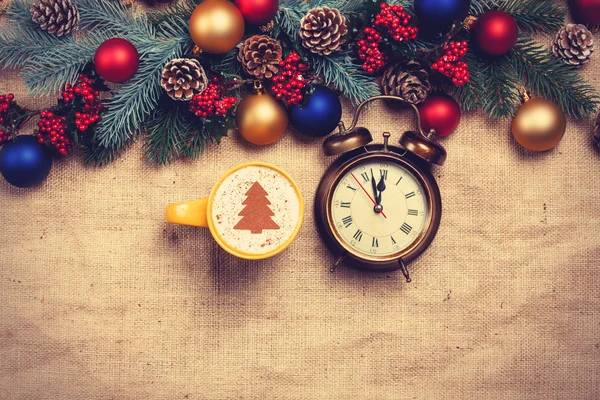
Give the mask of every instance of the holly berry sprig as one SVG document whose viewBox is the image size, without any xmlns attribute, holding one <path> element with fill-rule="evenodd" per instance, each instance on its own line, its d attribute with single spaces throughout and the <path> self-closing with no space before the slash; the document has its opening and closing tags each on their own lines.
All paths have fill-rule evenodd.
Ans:
<svg viewBox="0 0 600 400">
<path fill-rule="evenodd" d="M 311 81 L 305 75 L 310 69 L 309 64 L 303 61 L 297 52 L 291 52 L 287 57 L 280 62 L 280 70 L 272 79 L 271 90 L 277 99 L 283 101 L 289 105 L 301 104 L 305 90 Z"/>
<path fill-rule="evenodd" d="M 418 27 L 409 25 L 413 17 L 405 11 L 404 7 L 397 5 L 392 5 L 382 2 L 380 5 L 380 12 L 376 14 L 372 26 L 368 26 L 363 29 L 364 37 L 357 42 L 358 47 L 357 50 L 359 59 L 363 62 L 362 69 L 370 74 L 375 74 L 381 71 L 385 66 L 387 62 L 387 58 L 380 46 L 385 39 L 397 42 L 405 42 L 416 39 L 418 31 Z"/>
<path fill-rule="evenodd" d="M 238 100 L 233 96 L 224 96 L 226 84 L 222 84 L 220 79 L 215 76 L 202 93 L 194 95 L 190 103 L 189 111 L 198 117 L 205 118 L 213 116 L 225 116 Z"/>
<path fill-rule="evenodd" d="M 450 42 L 442 49 L 443 53 L 432 65 L 432 69 L 451 79 L 456 86 L 461 86 L 468 82 L 470 77 L 469 66 L 463 60 L 468 50 L 468 44 L 465 40 L 460 42 Z"/>
</svg>

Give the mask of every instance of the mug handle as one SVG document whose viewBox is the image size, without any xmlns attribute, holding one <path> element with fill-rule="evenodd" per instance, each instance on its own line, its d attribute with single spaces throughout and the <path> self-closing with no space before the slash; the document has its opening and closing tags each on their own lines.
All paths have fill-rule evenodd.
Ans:
<svg viewBox="0 0 600 400">
<path fill-rule="evenodd" d="M 207 208 L 208 204 L 208 198 L 201 199 L 167 205 L 165 216 L 168 223 L 208 228 Z"/>
</svg>

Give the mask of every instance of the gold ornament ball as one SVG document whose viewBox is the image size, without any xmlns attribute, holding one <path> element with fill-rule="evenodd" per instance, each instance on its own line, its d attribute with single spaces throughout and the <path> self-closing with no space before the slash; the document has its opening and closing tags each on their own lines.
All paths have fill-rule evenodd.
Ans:
<svg viewBox="0 0 600 400">
<path fill-rule="evenodd" d="M 554 103 L 546 99 L 540 98 L 533 98 L 526 101 L 522 104 L 512 122 L 512 133 L 518 143 L 527 149 L 534 151 L 546 151 L 552 149 L 560 142 L 564 135 L 566 128 L 566 119 L 562 110 Z"/>
<path fill-rule="evenodd" d="M 243 36 L 245 27 L 243 15 L 235 5 L 225 0 L 206 0 L 195 8 L 190 18 L 189 29 L 192 40 L 201 50 L 214 54 L 222 54 L 234 49 L 241 40 Z"/>
<path fill-rule="evenodd" d="M 237 130 L 244 139 L 251 143 L 258 145 L 265 145 L 273 143 L 283 136 L 288 126 L 288 118 L 287 113 L 283 106 L 269 94 L 261 93 L 256 93 L 244 97 L 237 108 L 236 115 L 236 122 Z"/>
</svg>

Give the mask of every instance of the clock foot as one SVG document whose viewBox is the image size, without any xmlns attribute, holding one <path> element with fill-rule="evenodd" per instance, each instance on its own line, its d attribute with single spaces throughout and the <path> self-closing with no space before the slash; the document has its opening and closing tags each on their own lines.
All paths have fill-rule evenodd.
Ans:
<svg viewBox="0 0 600 400">
<path fill-rule="evenodd" d="M 399 268 L 401 271 L 405 278 L 407 283 L 410 283 L 412 280 L 409 273 L 407 268 L 403 261 L 401 259 L 398 261 L 399 267 Z"/>
<path fill-rule="evenodd" d="M 348 253 L 346 252 L 338 258 L 330 269 L 329 271 L 332 273 L 334 272 L 339 265 L 343 262 L 346 257 Z"/>
</svg>

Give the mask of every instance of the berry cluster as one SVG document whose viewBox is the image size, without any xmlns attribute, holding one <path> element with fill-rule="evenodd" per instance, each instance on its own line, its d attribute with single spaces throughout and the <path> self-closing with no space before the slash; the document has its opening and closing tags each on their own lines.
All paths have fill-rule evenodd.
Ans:
<svg viewBox="0 0 600 400">
<path fill-rule="evenodd" d="M 72 145 L 72 141 L 71 140 L 66 132 L 66 117 L 62 116 L 57 116 L 51 111 L 43 110 L 40 114 L 41 117 L 38 123 L 38 131 L 36 135 L 39 143 L 44 143 L 48 141 L 63 155 L 67 155 L 71 149 Z"/>
<path fill-rule="evenodd" d="M 381 29 L 385 29 L 388 34 L 392 37 L 394 41 L 402 42 L 403 41 L 413 40 L 417 38 L 418 27 L 408 25 L 413 17 L 404 11 L 404 7 L 397 5 L 390 6 L 383 1 L 380 5 L 381 10 L 375 17 L 374 27 Z"/>
<path fill-rule="evenodd" d="M 214 83 L 210 83 L 203 92 L 194 96 L 190 102 L 190 111 L 198 117 L 221 116 L 225 115 L 236 102 L 236 97 L 222 97 L 222 88 L 217 84 L 217 80 L 213 80 Z"/>
<path fill-rule="evenodd" d="M 404 7 L 396 5 L 391 6 L 384 2 L 380 4 L 380 12 L 375 16 L 375 20 L 373 26 L 365 27 L 363 31 L 365 38 L 358 41 L 358 55 L 361 61 L 363 61 L 362 69 L 370 74 L 374 74 L 380 71 L 385 67 L 387 60 L 380 47 L 383 38 L 380 32 L 385 32 L 393 41 L 402 42 L 417 39 L 418 28 L 414 26 L 409 26 L 412 16 L 405 12 Z"/>
<path fill-rule="evenodd" d="M 0 124 L 4 123 L 6 119 L 6 115 L 8 112 L 10 105 L 10 103 L 14 100 L 14 96 L 13 94 L 10 94 L 6 95 L 0 95 Z"/>
<path fill-rule="evenodd" d="M 444 48 L 442 56 L 434 63 L 432 65 L 433 69 L 452 79 L 452 82 L 457 86 L 461 86 L 469 81 L 470 73 L 468 69 L 468 64 L 462 60 L 468 51 L 468 44 L 465 40 L 461 42 L 451 42 Z"/>
<path fill-rule="evenodd" d="M 9 133 L 1 129 L 0 130 L 0 145 L 1 145 L 8 141 L 10 137 Z"/>
<path fill-rule="evenodd" d="M 378 72 L 384 68 L 386 63 L 386 58 L 379 47 L 379 44 L 382 39 L 381 35 L 372 27 L 365 27 L 364 29 L 365 39 L 358 40 L 358 56 L 363 62 L 362 69 L 370 74 L 373 74 Z"/>
<path fill-rule="evenodd" d="M 87 130 L 89 126 L 95 124 L 100 118 L 100 111 L 102 108 L 102 104 L 98 97 L 100 93 L 99 91 L 92 88 L 93 80 L 85 75 L 81 74 L 75 85 L 67 84 L 62 94 L 62 99 L 67 103 L 73 102 L 76 98 L 80 98 L 83 105 L 83 110 L 76 113 L 75 125 L 79 131 L 83 132 Z"/>
<path fill-rule="evenodd" d="M 297 52 L 292 52 L 285 59 L 280 62 L 281 71 L 273 77 L 273 84 L 271 88 L 277 99 L 285 101 L 288 105 L 299 104 L 303 99 L 303 91 L 309 82 L 303 75 L 310 68 L 308 64 L 302 62 L 301 58 Z"/>
</svg>

